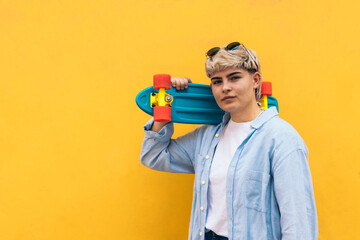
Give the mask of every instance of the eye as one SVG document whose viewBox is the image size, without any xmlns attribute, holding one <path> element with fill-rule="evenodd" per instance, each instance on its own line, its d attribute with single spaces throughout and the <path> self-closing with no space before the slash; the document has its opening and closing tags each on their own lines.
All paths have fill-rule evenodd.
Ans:
<svg viewBox="0 0 360 240">
<path fill-rule="evenodd" d="M 217 85 L 221 83 L 221 80 L 215 80 L 211 83 L 214 85 Z"/>
<path fill-rule="evenodd" d="M 231 80 L 235 80 L 240 79 L 240 76 L 233 76 L 229 79 Z"/>
</svg>

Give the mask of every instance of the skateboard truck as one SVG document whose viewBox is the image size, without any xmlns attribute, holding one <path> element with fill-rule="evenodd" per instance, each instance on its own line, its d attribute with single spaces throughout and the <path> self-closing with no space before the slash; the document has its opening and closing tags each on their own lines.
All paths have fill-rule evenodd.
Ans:
<svg viewBox="0 0 360 240">
<path fill-rule="evenodd" d="M 153 88 L 154 90 L 158 90 L 158 93 L 152 93 L 150 97 L 150 105 L 154 110 L 154 121 L 161 122 L 170 122 L 171 120 L 171 104 L 173 100 L 173 97 L 169 94 L 167 94 L 165 90 L 167 90 L 171 89 L 171 76 L 166 74 L 158 74 L 153 76 Z"/>
<path fill-rule="evenodd" d="M 272 96 L 272 86 L 271 82 L 262 82 L 261 91 L 261 98 L 259 99 L 260 107 L 265 110 L 268 109 L 268 96 Z"/>
</svg>

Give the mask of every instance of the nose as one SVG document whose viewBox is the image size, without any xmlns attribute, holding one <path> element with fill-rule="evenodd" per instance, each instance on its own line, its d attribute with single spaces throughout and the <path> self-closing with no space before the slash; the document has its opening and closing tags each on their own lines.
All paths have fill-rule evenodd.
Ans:
<svg viewBox="0 0 360 240">
<path fill-rule="evenodd" d="M 231 87 L 228 81 L 226 80 L 224 80 L 223 83 L 223 93 L 227 93 L 231 91 Z"/>
</svg>

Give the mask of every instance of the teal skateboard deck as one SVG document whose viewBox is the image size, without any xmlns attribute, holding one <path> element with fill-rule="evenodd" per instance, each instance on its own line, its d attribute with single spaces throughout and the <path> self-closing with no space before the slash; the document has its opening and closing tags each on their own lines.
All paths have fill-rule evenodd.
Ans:
<svg viewBox="0 0 360 240">
<path fill-rule="evenodd" d="M 168 90 L 166 90 L 166 93 L 172 96 L 171 109 L 171 122 L 190 124 L 206 124 L 215 125 L 221 123 L 225 112 L 219 108 L 215 100 L 209 85 L 189 83 L 187 88 L 183 90 L 178 90 L 172 87 Z M 139 108 L 149 115 L 154 116 L 154 109 L 151 103 L 151 95 L 160 92 L 152 87 L 149 87 L 139 92 L 136 98 L 136 102 Z M 278 108 L 277 100 L 273 97 L 267 95 L 267 107 L 269 108 L 274 106 Z"/>
</svg>

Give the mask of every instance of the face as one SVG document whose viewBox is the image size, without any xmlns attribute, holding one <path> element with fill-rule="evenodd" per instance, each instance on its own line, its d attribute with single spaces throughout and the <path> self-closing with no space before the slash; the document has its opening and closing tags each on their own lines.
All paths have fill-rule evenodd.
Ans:
<svg viewBox="0 0 360 240">
<path fill-rule="evenodd" d="M 261 78 L 261 74 L 257 72 L 253 74 L 249 73 L 247 70 L 240 68 L 230 68 L 214 73 L 211 77 L 211 88 L 216 101 L 220 108 L 228 112 L 236 114 L 237 113 L 245 113 L 254 109 L 257 105 L 255 94 L 255 89 L 259 86 Z"/>
</svg>

